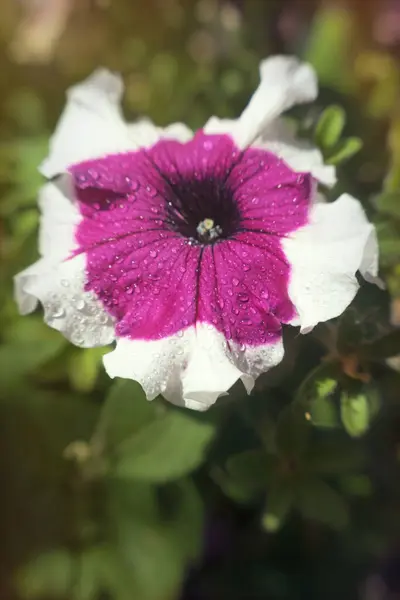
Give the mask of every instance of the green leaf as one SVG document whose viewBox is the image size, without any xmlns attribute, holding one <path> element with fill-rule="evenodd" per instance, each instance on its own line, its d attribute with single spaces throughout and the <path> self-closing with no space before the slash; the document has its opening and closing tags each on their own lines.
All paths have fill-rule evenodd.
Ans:
<svg viewBox="0 0 400 600">
<path fill-rule="evenodd" d="M 336 428 L 340 426 L 340 421 L 339 412 L 332 396 L 336 389 L 338 384 L 336 380 L 328 377 L 315 381 L 316 395 L 315 399 L 310 402 L 309 412 L 311 424 L 316 427 L 325 428 Z"/>
<path fill-rule="evenodd" d="M 268 490 L 266 507 L 262 519 L 262 524 L 264 529 L 269 533 L 273 533 L 279 530 L 282 526 L 293 505 L 294 497 L 294 489 L 291 483 L 284 479 L 277 479 L 272 484 L 270 489 Z"/>
<path fill-rule="evenodd" d="M 370 409 L 367 396 L 365 394 L 361 393 L 357 395 L 351 395 L 344 391 L 341 397 L 341 417 L 343 425 L 348 434 L 353 437 L 358 437 L 363 435 L 368 430 L 370 422 Z"/>
<path fill-rule="evenodd" d="M 107 559 L 103 547 L 92 547 L 84 550 L 81 554 L 76 556 L 76 572 L 75 583 L 73 591 L 73 600 L 97 600 L 103 586 L 103 572 L 105 560 Z"/>
<path fill-rule="evenodd" d="M 57 597 L 67 597 L 73 587 L 76 565 L 73 556 L 66 550 L 61 548 L 39 556 L 23 567 L 17 575 L 17 579 L 16 584 L 20 594 L 25 598 L 39 598 L 52 596 Z"/>
<path fill-rule="evenodd" d="M 280 413 L 276 428 L 276 443 L 279 453 L 288 456 L 299 456 L 305 451 L 310 433 L 310 426 L 307 420 L 304 407 L 301 403 L 291 402 L 291 404 L 283 409 Z"/>
<path fill-rule="evenodd" d="M 250 488 L 249 490 L 238 481 L 229 476 L 229 474 L 224 470 L 218 467 L 213 467 L 210 474 L 213 480 L 221 489 L 224 494 L 235 502 L 246 504 L 251 502 L 254 498 L 254 490 Z"/>
<path fill-rule="evenodd" d="M 0 379 L 0 389 L 11 389 L 22 384 L 24 376 L 30 374 L 59 354 L 65 348 L 67 343 L 61 334 L 48 327 L 40 320 L 32 318 L 19 319 L 4 330 L 6 342 L 0 349 L 0 371 L 2 375 Z"/>
<path fill-rule="evenodd" d="M 184 558 L 195 562 L 199 557 L 202 548 L 203 540 L 204 512 L 203 502 L 193 482 L 189 479 L 184 479 L 173 485 L 178 493 L 173 518 L 169 519 L 168 525 L 172 538 L 174 538 Z"/>
<path fill-rule="evenodd" d="M 309 34 L 304 58 L 312 64 L 317 72 L 320 83 L 336 90 L 349 91 L 354 83 L 354 78 L 348 58 L 349 42 L 352 38 L 353 25 L 350 11 L 335 4 L 322 4 L 316 14 Z"/>
<path fill-rule="evenodd" d="M 343 439 L 343 432 L 340 437 L 338 436 L 333 439 L 325 438 L 325 437 L 318 442 L 313 444 L 310 449 L 310 454 L 306 460 L 307 469 L 312 472 L 319 475 L 327 475 L 338 474 L 350 471 L 356 471 L 362 469 L 365 463 L 365 453 L 359 443 L 352 440 Z"/>
<path fill-rule="evenodd" d="M 226 470 L 232 478 L 244 487 L 256 491 L 264 488 L 276 466 L 277 462 L 276 458 L 267 454 L 262 450 L 251 450 L 233 456 L 229 458 L 226 464 Z"/>
<path fill-rule="evenodd" d="M 182 488 L 178 488 L 179 493 L 171 507 L 162 501 L 165 496 L 159 493 L 154 486 L 142 487 L 140 502 L 135 499 L 134 489 L 141 490 L 136 486 L 123 486 L 115 480 L 110 482 L 110 502 L 108 506 L 109 522 L 109 534 L 114 542 L 122 564 L 126 567 L 134 583 L 136 592 L 135 597 L 142 599 L 161 600 L 177 592 L 181 584 L 188 561 L 194 547 L 193 541 L 183 540 L 184 533 L 187 533 L 188 523 L 185 519 L 193 517 L 192 507 L 188 508 Z M 146 495 L 150 499 L 151 511 L 146 508 L 145 503 Z M 161 498 L 160 507 L 156 498 Z M 181 521 L 185 521 L 184 528 Z M 171 497 L 167 493 L 167 499 Z"/>
<path fill-rule="evenodd" d="M 385 192 L 380 195 L 374 199 L 374 203 L 378 211 L 394 217 L 400 219 L 400 191 L 396 190 L 398 191 Z"/>
<path fill-rule="evenodd" d="M 126 562 L 123 555 L 120 550 L 116 545 L 109 544 L 102 548 L 102 567 L 100 575 L 101 588 L 108 596 L 114 600 L 132 600 L 132 598 L 140 598 L 140 600 L 157 600 L 144 593 L 138 586 L 132 571 L 131 565 Z"/>
<path fill-rule="evenodd" d="M 379 221 L 375 223 L 378 238 L 380 254 L 380 262 L 384 265 L 397 265 L 400 260 L 400 239 L 398 227 L 396 225 L 393 221 L 385 220 L 387 221 Z"/>
<path fill-rule="evenodd" d="M 316 143 L 322 148 L 330 148 L 338 143 L 344 127 L 346 119 L 345 113 L 342 107 L 333 105 L 325 109 L 320 117 L 316 127 L 315 135 Z"/>
<path fill-rule="evenodd" d="M 205 458 L 206 450 L 215 433 L 214 427 L 212 424 L 194 417 L 188 413 L 170 408 L 166 414 L 143 428 L 119 446 L 117 460 L 114 473 L 121 477 L 135 478 L 148 481 L 159 482 L 170 481 L 187 474 L 198 467 Z"/>
<path fill-rule="evenodd" d="M 348 160 L 361 150 L 363 144 L 361 139 L 356 137 L 349 137 L 338 144 L 333 153 L 327 157 L 326 164 L 336 165 L 340 164 Z"/>
<path fill-rule="evenodd" d="M 360 474 L 349 475 L 343 476 L 340 480 L 340 486 L 344 493 L 353 496 L 362 497 L 366 497 L 370 496 L 373 492 L 373 488 L 371 480 L 368 476 Z"/>
<path fill-rule="evenodd" d="M 68 360 L 68 373 L 72 388 L 78 392 L 85 393 L 92 391 L 95 385 L 101 363 L 101 358 L 105 352 L 102 348 L 84 349 L 76 349 L 74 348 Z"/>
<path fill-rule="evenodd" d="M 103 406 L 99 422 L 96 431 L 95 438 L 96 442 L 103 444 L 109 449 L 114 449 L 124 441 L 145 427 L 157 417 L 156 401 L 148 402 L 142 389 L 139 383 L 129 380 L 121 379 L 115 381 L 111 387 Z"/>
<path fill-rule="evenodd" d="M 311 478 L 303 480 L 297 490 L 295 502 L 297 508 L 305 518 L 322 522 L 336 529 L 342 529 L 347 525 L 349 517 L 347 504 L 341 495 L 319 478 Z"/>
<path fill-rule="evenodd" d="M 228 459 L 224 470 L 216 468 L 212 469 L 212 474 L 213 478 L 227 496 L 238 502 L 245 503 L 249 502 L 258 494 L 265 491 L 268 482 L 270 477 L 274 471 L 277 464 L 277 458 L 267 454 L 262 450 L 251 450 L 233 456 Z"/>
</svg>

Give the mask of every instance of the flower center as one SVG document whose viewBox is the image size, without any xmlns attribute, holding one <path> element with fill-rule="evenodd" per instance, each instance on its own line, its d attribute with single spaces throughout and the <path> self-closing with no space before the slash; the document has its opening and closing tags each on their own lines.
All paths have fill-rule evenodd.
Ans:
<svg viewBox="0 0 400 600">
<path fill-rule="evenodd" d="M 171 192 L 168 198 L 167 206 L 168 226 L 183 236 L 190 239 L 192 243 L 211 244 L 230 237 L 238 230 L 241 218 L 239 207 L 232 191 L 222 178 L 214 177 L 198 178 L 185 176 L 177 182 L 170 182 L 170 188 Z"/>
<path fill-rule="evenodd" d="M 222 235 L 222 230 L 220 226 L 215 224 L 213 219 L 207 218 L 201 221 L 197 227 L 198 240 L 204 243 L 208 243 L 213 241 L 221 235 Z"/>
</svg>

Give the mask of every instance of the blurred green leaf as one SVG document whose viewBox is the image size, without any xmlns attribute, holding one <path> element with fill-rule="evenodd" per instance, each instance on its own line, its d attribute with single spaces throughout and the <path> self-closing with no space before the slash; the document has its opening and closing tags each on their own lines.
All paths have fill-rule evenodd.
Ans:
<svg viewBox="0 0 400 600">
<path fill-rule="evenodd" d="M 79 392 L 84 393 L 92 391 L 95 385 L 101 363 L 101 359 L 104 353 L 104 349 L 100 348 L 84 349 L 76 349 L 74 348 L 69 357 L 67 371 L 72 388 Z"/>
<path fill-rule="evenodd" d="M 256 494 L 265 491 L 271 475 L 273 474 L 278 462 L 276 457 L 266 454 L 264 450 L 251 450 L 232 456 L 228 459 L 224 470 L 214 468 L 212 472 L 213 478 L 223 491 L 227 495 L 238 502 L 250 502 Z"/>
<path fill-rule="evenodd" d="M 296 402 L 291 402 L 288 406 L 283 409 L 280 414 L 277 422 L 276 431 L 276 443 L 279 454 L 299 457 L 306 449 L 310 431 L 310 425 L 306 418 L 304 406 Z"/>
<path fill-rule="evenodd" d="M 370 496 L 373 492 L 373 488 L 371 479 L 368 476 L 360 474 L 353 474 L 351 475 L 342 476 L 339 481 L 341 488 L 345 494 L 361 497 L 366 497 Z"/>
<path fill-rule="evenodd" d="M 152 422 L 157 417 L 156 401 L 148 402 L 142 389 L 139 383 L 129 380 L 120 379 L 115 381 L 112 385 L 102 408 L 100 419 L 96 431 L 96 438 L 101 444 L 105 444 L 107 448 L 114 449 L 125 440 L 133 435 Z"/>
<path fill-rule="evenodd" d="M 293 505 L 294 499 L 294 489 L 292 484 L 287 479 L 277 478 L 272 483 L 269 489 L 268 488 L 266 505 L 262 519 L 263 528 L 270 533 L 274 533 L 281 528 Z"/>
<path fill-rule="evenodd" d="M 307 469 L 312 472 L 319 475 L 331 475 L 351 471 L 356 471 L 362 469 L 365 464 L 366 457 L 362 447 L 356 442 L 344 438 L 343 434 L 339 437 L 331 438 L 325 437 L 312 445 L 310 449 L 310 454 L 306 460 Z"/>
<path fill-rule="evenodd" d="M 330 148 L 334 146 L 339 142 L 345 123 L 346 117 L 343 108 L 339 106 L 332 105 L 325 109 L 319 119 L 316 127 L 315 138 L 317 145 L 323 148 Z"/>
<path fill-rule="evenodd" d="M 202 500 L 196 487 L 190 479 L 184 479 L 173 485 L 176 489 L 174 514 L 168 525 L 172 537 L 180 549 L 184 558 L 196 562 L 198 559 L 202 548 L 203 542 L 204 509 Z"/>
<path fill-rule="evenodd" d="M 397 191 L 385 192 L 374 199 L 374 203 L 378 211 L 400 219 L 400 190 L 395 190 Z"/>
<path fill-rule="evenodd" d="M 25 566 L 21 570 L 18 574 L 16 584 L 21 595 L 25 598 L 40 598 L 52 596 L 62 598 L 68 596 L 73 589 L 76 566 L 73 556 L 66 550 L 61 548 L 38 556 Z"/>
<path fill-rule="evenodd" d="M 353 24 L 350 11 L 343 7 L 332 4 L 322 4 L 319 8 L 314 18 L 307 42 L 307 47 L 305 53 L 305 59 L 313 65 L 317 72 L 321 85 L 325 85 L 341 91 L 350 91 L 354 83 L 348 56 L 348 46 L 352 36 Z"/>
<path fill-rule="evenodd" d="M 29 133 L 42 132 L 45 128 L 45 108 L 41 99 L 34 90 L 27 88 L 22 89 L 16 89 L 8 99 L 6 105 L 6 109 L 8 116 L 15 120 L 19 127 Z"/>
<path fill-rule="evenodd" d="M 121 477 L 129 477 L 158 482 L 169 481 L 185 475 L 198 467 L 205 458 L 206 450 L 215 433 L 214 427 L 212 424 L 194 417 L 187 413 L 170 408 L 167 413 L 143 428 L 119 446 L 115 474 Z"/>
<path fill-rule="evenodd" d="M 224 494 L 235 502 L 242 504 L 251 503 L 254 499 L 254 491 L 253 487 L 248 488 L 243 486 L 241 482 L 233 478 L 224 470 L 218 467 L 213 467 L 210 474 L 215 483 L 219 486 Z"/>
<path fill-rule="evenodd" d="M 352 157 L 361 150 L 363 144 L 361 139 L 356 137 L 350 137 L 340 142 L 330 155 L 326 159 L 327 164 L 336 165 L 340 164 L 344 162 Z"/>
<path fill-rule="evenodd" d="M 174 485 L 173 489 L 168 488 L 157 491 L 156 487 L 143 484 L 124 484 L 115 480 L 110 480 L 110 493 L 109 516 L 112 537 L 115 541 L 116 548 L 133 581 L 137 591 L 135 597 L 155 600 L 162 599 L 177 591 L 181 583 L 187 564 L 196 557 L 200 549 L 202 525 L 202 507 L 196 492 L 189 482 L 180 482 Z M 146 503 L 146 496 L 150 501 L 150 510 Z M 140 494 L 140 500 L 136 497 L 135 488 Z"/>
<path fill-rule="evenodd" d="M 358 437 L 364 434 L 368 430 L 370 422 L 370 409 L 367 397 L 366 395 L 361 393 L 357 395 L 352 395 L 343 390 L 341 397 L 341 418 L 345 429 L 350 436 L 354 437 Z"/>
<path fill-rule="evenodd" d="M 342 496 L 330 486 L 320 479 L 316 478 L 310 478 L 302 481 L 297 490 L 295 504 L 297 508 L 305 518 L 320 521 L 336 529 L 342 529 L 347 525 L 349 517 L 348 508 Z"/>
<path fill-rule="evenodd" d="M 75 570 L 74 585 L 71 587 L 73 600 L 96 600 L 103 589 L 103 574 L 104 564 L 108 557 L 104 551 L 104 547 L 94 547 L 86 548 L 74 558 L 76 563 Z"/>
<path fill-rule="evenodd" d="M 324 428 L 337 428 L 340 424 L 340 419 L 338 410 L 333 398 L 333 394 L 337 388 L 338 382 L 330 377 L 316 381 L 316 397 L 310 402 L 309 409 L 310 421 L 313 426 Z"/>
<path fill-rule="evenodd" d="M 390 221 L 379 222 L 375 223 L 378 238 L 380 254 L 380 262 L 384 265 L 397 265 L 400 260 L 400 233 L 396 227 L 396 224 Z"/>
</svg>

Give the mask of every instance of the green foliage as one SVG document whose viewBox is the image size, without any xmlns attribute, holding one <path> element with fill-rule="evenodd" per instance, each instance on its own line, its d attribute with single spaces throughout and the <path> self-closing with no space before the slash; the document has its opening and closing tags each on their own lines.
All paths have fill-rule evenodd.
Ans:
<svg viewBox="0 0 400 600">
<path fill-rule="evenodd" d="M 315 134 L 316 141 L 319 146 L 323 148 L 329 148 L 333 147 L 338 143 L 343 131 L 345 125 L 346 119 L 345 113 L 343 107 L 333 105 L 324 110 L 317 124 Z"/>
<path fill-rule="evenodd" d="M 327 164 L 338 165 L 348 160 L 361 150 L 362 146 L 362 140 L 356 137 L 352 137 L 341 139 L 346 120 L 345 113 L 342 107 L 333 105 L 325 109 L 321 115 L 316 125 L 314 137 L 316 143 L 321 149 Z"/>
<path fill-rule="evenodd" d="M 171 410 L 163 416 L 158 418 L 120 445 L 116 452 L 115 472 L 119 477 L 136 478 L 154 482 L 162 482 L 172 480 L 191 472 L 201 464 L 205 457 L 205 452 L 214 434 L 214 429 L 212 425 L 175 410 Z"/>
</svg>

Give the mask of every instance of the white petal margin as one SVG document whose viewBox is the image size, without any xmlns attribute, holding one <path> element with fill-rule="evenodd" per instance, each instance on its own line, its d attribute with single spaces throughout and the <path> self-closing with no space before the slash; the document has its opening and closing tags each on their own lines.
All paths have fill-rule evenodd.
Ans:
<svg viewBox="0 0 400 600">
<path fill-rule="evenodd" d="M 282 360 L 284 352 L 282 340 L 272 344 L 246 348 L 242 351 L 238 345 L 228 343 L 223 335 L 210 325 L 198 324 L 196 326 L 164 339 L 151 341 L 141 340 L 118 339 L 115 350 L 105 355 L 103 359 L 106 371 L 111 378 L 118 377 L 136 380 L 141 384 L 149 401 L 161 393 L 170 402 L 196 410 L 203 411 L 212 406 L 221 395 L 225 395 L 236 381 L 241 380 L 249 394 L 259 374 L 270 369 Z"/>
<path fill-rule="evenodd" d="M 51 139 L 49 155 L 41 165 L 40 170 L 45 177 L 51 178 L 65 171 L 73 164 L 89 159 L 101 157 L 109 154 L 138 149 L 139 147 L 150 146 L 163 136 L 178 139 L 191 133 L 183 124 L 174 124 L 164 130 L 155 126 L 148 120 L 141 121 L 130 126 L 124 121 L 120 107 L 123 90 L 122 78 L 104 69 L 98 69 L 89 78 L 69 89 L 67 93 L 67 103 L 56 129 Z"/>
<path fill-rule="evenodd" d="M 260 66 L 260 84 L 240 117 L 236 120 L 221 120 L 215 117 L 211 118 L 205 126 L 204 131 L 209 134 L 230 133 L 239 147 L 245 147 L 255 142 L 263 133 L 267 126 L 271 123 L 285 111 L 297 104 L 313 101 L 317 96 L 318 91 L 316 74 L 310 65 L 302 62 L 293 57 L 283 56 L 275 56 L 263 61 Z"/>
<path fill-rule="evenodd" d="M 301 332 L 306 333 L 319 323 L 339 316 L 353 300 L 359 287 L 355 274 L 358 270 L 370 282 L 378 283 L 378 247 L 375 228 L 368 220 L 360 203 L 349 195 L 345 194 L 331 204 L 316 204 L 312 207 L 309 224 L 282 240 L 283 249 L 291 265 L 291 273 L 289 287 L 289 295 L 299 315 L 291 324 L 301 326 Z"/>
<path fill-rule="evenodd" d="M 15 277 L 15 297 L 21 314 L 32 312 L 40 301 L 44 309 L 44 320 L 48 325 L 61 332 L 76 346 L 87 347 L 106 345 L 114 340 L 114 324 L 97 298 L 84 290 L 86 258 L 83 254 L 70 258 L 75 246 L 75 229 L 81 218 L 75 204 L 68 196 L 67 178 L 63 178 L 59 185 L 50 183 L 42 188 L 39 199 L 39 203 L 42 211 L 39 238 L 39 247 L 42 258 Z"/>
<path fill-rule="evenodd" d="M 254 146 L 268 150 L 285 161 L 291 169 L 297 172 L 307 172 L 312 174 L 315 179 L 326 186 L 331 187 L 337 182 L 335 166 L 325 165 L 320 150 L 307 141 L 296 139 L 295 134 L 295 125 L 280 118 L 275 121 L 268 126 L 260 137 L 255 141 Z"/>
</svg>

